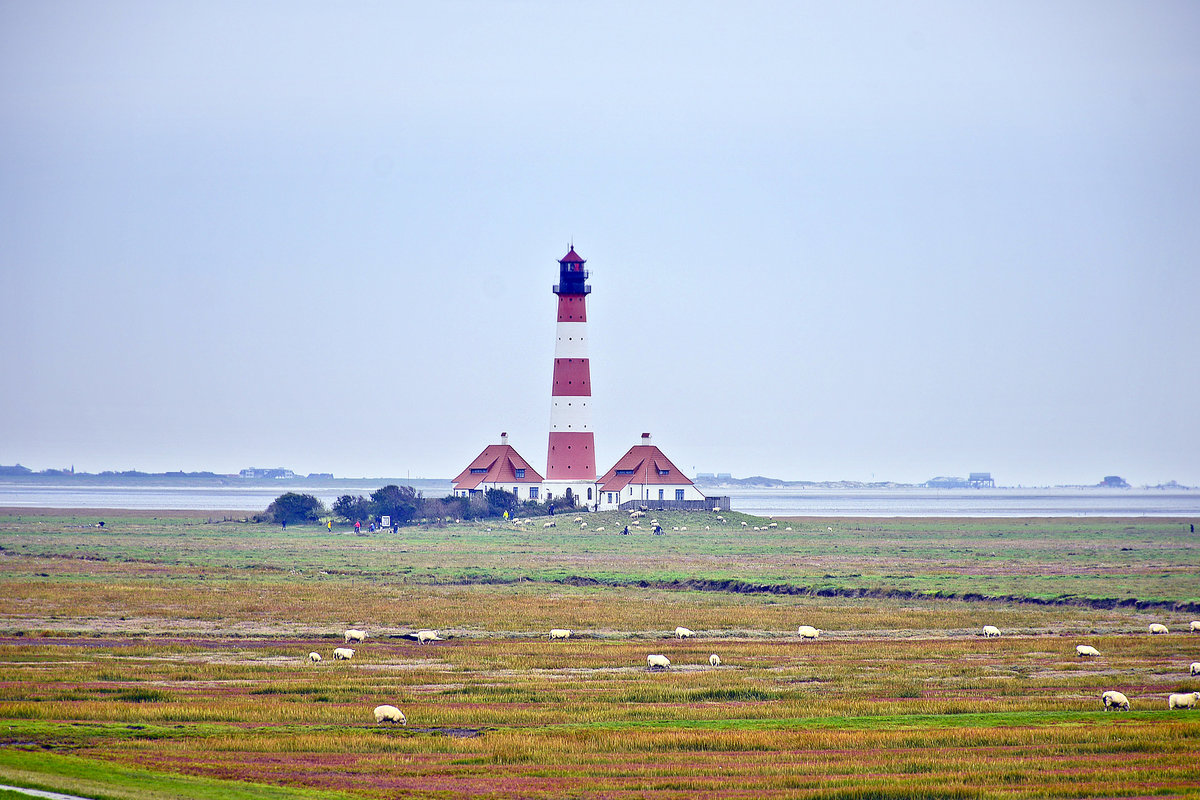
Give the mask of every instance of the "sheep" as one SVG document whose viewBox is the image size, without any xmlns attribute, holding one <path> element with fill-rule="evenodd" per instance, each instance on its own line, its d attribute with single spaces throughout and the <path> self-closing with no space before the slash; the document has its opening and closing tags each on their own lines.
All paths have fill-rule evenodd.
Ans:
<svg viewBox="0 0 1200 800">
<path fill-rule="evenodd" d="M 1190 709 L 1195 708 L 1200 699 L 1200 692 L 1189 692 L 1191 693 L 1174 694 L 1170 694 L 1168 698 L 1168 703 L 1169 709 Z"/>
<path fill-rule="evenodd" d="M 605 526 L 601 526 L 597 528 L 597 532 L 603 532 L 607 529 L 606 528 Z"/>
<path fill-rule="evenodd" d="M 628 513 L 631 519 L 639 519 L 644 516 L 645 516 L 645 512 L 639 510 L 635 510 Z"/>
<path fill-rule="evenodd" d="M 1075 649 L 1077 656 L 1083 657 L 1084 656 L 1090 656 L 1095 657 L 1100 655 L 1099 651 L 1091 645 L 1077 645 Z"/>
<path fill-rule="evenodd" d="M 721 510 L 720 506 L 717 506 L 712 508 L 712 513 L 717 513 Z"/>
<path fill-rule="evenodd" d="M 798 634 L 801 638 L 808 639 L 817 639 L 822 631 L 806 624 L 798 627 Z"/>
<path fill-rule="evenodd" d="M 316 652 L 310 652 L 308 656 L 308 661 L 312 663 L 319 663 L 322 659 L 321 655 Z"/>
<path fill-rule="evenodd" d="M 669 669 L 671 665 L 670 659 L 662 655 L 653 654 L 647 656 L 647 670 Z"/>
<path fill-rule="evenodd" d="M 983 635 L 986 637 L 999 637 L 1001 634 L 998 628 L 994 626 L 990 625 L 984 625 L 983 628 Z"/>
<path fill-rule="evenodd" d="M 363 642 L 367 635 L 365 631 L 354 629 L 349 629 L 344 632 L 344 639 L 346 644 L 353 642 Z"/>
<path fill-rule="evenodd" d="M 433 641 L 441 641 L 441 638 L 436 630 L 421 630 L 416 633 L 416 637 L 418 644 L 424 644 Z"/>
<path fill-rule="evenodd" d="M 833 528 L 830 526 L 826 528 L 828 532 L 831 533 L 833 532 Z"/>
<path fill-rule="evenodd" d="M 585 522 L 581 522 L 583 523 L 580 523 L 580 529 L 583 530 L 587 528 L 589 523 Z"/>
<path fill-rule="evenodd" d="M 682 531 L 686 531 L 689 529 L 685 526 L 680 526 L 680 530 Z"/>
<path fill-rule="evenodd" d="M 709 662 L 712 667 L 717 667 L 721 665 L 721 660 L 717 654 L 711 654 L 709 658 Z"/>
<path fill-rule="evenodd" d="M 678 526 L 676 526 L 671 529 L 676 532 L 680 530 Z"/>
<path fill-rule="evenodd" d="M 649 524 L 654 525 L 660 524 L 657 518 L 652 518 L 649 522 Z"/>
<path fill-rule="evenodd" d="M 1191 662 L 1189 670 L 1189 674 L 1192 676 L 1200 675 L 1200 662 Z"/>
<path fill-rule="evenodd" d="M 344 648 L 335 648 L 333 652 L 335 660 L 348 660 L 352 658 L 355 652 L 354 649 L 342 647 Z"/>
<path fill-rule="evenodd" d="M 716 518 L 717 522 L 725 523 L 726 519 L 722 516 L 718 515 Z"/>
<path fill-rule="evenodd" d="M 747 522 L 743 520 L 742 522 L 741 520 L 741 526 L 743 527 L 747 527 Z"/>
<path fill-rule="evenodd" d="M 767 527 L 771 529 L 775 529 L 778 527 L 778 523 L 774 522 L 771 522 Z"/>
<path fill-rule="evenodd" d="M 1123 693 L 1115 691 L 1106 691 L 1101 696 L 1105 712 L 1113 709 L 1119 709 L 1127 711 L 1130 709 L 1130 703 L 1127 697 Z"/>
<path fill-rule="evenodd" d="M 785 527 L 785 531 L 791 531 L 794 529 L 790 526 Z"/>
<path fill-rule="evenodd" d="M 1196 633 L 1200 631 L 1200 620 L 1195 620 L 1190 622 L 1190 632 Z"/>
<path fill-rule="evenodd" d="M 549 632 L 549 637 L 551 640 L 560 639 L 567 639 L 572 635 L 572 631 L 568 629 L 551 629 Z"/>
<path fill-rule="evenodd" d="M 577 517 L 573 520 L 575 523 L 579 523 L 583 522 L 583 521 L 582 517 Z"/>
<path fill-rule="evenodd" d="M 398 723 L 405 727 L 408 724 L 404 713 L 394 706 L 390 705 L 381 705 L 374 708 L 373 712 L 377 724 L 382 724 L 383 722 Z"/>
<path fill-rule="evenodd" d="M 690 638 L 694 636 L 694 631 L 685 627 L 677 627 L 674 632 L 677 639 Z"/>
<path fill-rule="evenodd" d="M 1168 634 L 1168 628 L 1164 625 L 1160 623 L 1154 623 L 1149 626 L 1149 633 L 1153 635 L 1164 634 Z"/>
<path fill-rule="evenodd" d="M 543 524 L 543 528 L 546 529 L 556 527 L 556 523 L 553 521 L 548 521 Z"/>
</svg>

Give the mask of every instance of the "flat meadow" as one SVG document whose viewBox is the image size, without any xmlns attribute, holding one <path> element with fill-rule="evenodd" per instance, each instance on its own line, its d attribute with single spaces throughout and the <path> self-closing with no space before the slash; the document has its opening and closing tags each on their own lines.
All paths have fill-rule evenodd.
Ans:
<svg viewBox="0 0 1200 800">
<path fill-rule="evenodd" d="M 6 510 L 0 520 L 0 783 L 107 798 L 695 798 L 995 798 L 1196 796 L 1200 791 L 1200 711 L 1168 711 L 1168 693 L 1200 690 L 1188 664 L 1200 660 L 1200 636 L 1187 630 L 1200 615 L 1200 545 L 1185 521 L 1165 519 L 836 519 L 768 520 L 736 513 L 662 513 L 660 537 L 618 513 L 555 516 L 556 526 L 464 522 L 358 535 L 342 526 L 269 526 L 222 515 Z M 369 632 L 350 661 L 332 659 L 347 627 Z M 407 727 L 375 724 L 372 707 L 388 702 L 406 712 Z M 1130 697 L 1129 712 L 1105 712 L 1099 694 L 1114 688 Z M 411 636 L 418 629 L 438 629 L 442 640 L 420 645 Z M 647 671 L 648 654 L 667 655 L 671 669 Z M 1078 659 L 1076 644 L 1093 644 L 1102 656 Z M 823 630 L 815 641 L 796 636 L 799 624 Z M 571 639 L 550 641 L 549 628 L 570 628 Z M 693 639 L 674 638 L 676 625 L 695 630 Z M 982 637 L 985 623 L 1001 628 L 1000 638 Z M 1151 622 L 1167 624 L 1167 635 L 1149 635 Z"/>
</svg>

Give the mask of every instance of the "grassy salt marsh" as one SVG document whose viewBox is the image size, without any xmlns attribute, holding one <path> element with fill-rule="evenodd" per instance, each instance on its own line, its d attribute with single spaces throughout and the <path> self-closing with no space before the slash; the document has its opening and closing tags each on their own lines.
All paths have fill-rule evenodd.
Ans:
<svg viewBox="0 0 1200 800">
<path fill-rule="evenodd" d="M 1200 547 L 1177 520 L 804 520 L 757 532 L 767 521 L 734 513 L 657 515 L 667 534 L 618 536 L 625 515 L 585 515 L 587 530 L 560 515 L 557 526 L 450 525 L 370 535 L 146 514 L 109 518 L 100 530 L 92 517 L 13 511 L 0 520 L 0 782 L 104 797 L 612 797 L 977 797 L 1190 796 L 1200 790 L 1200 712 L 1167 711 L 1168 692 L 1200 690 L 1187 665 L 1200 659 L 1200 635 L 1185 632 L 1200 612 Z M 349 663 L 331 660 L 347 626 L 371 632 Z M 376 726 L 370 709 L 385 702 L 404 709 L 408 728 Z M 1109 688 L 1129 695 L 1132 712 L 1104 713 L 1098 696 Z M 438 628 L 445 641 L 421 646 L 405 636 L 418 628 Z M 646 672 L 648 653 L 668 655 L 670 672 Z M 1082 662 L 1073 653 L 1081 642 L 1096 646 L 1103 656 Z M 802 623 L 825 631 L 817 641 L 802 641 L 794 633 Z M 575 630 L 569 641 L 548 642 L 551 626 Z M 670 637 L 677 624 L 697 631 L 695 640 Z M 1167 623 L 1170 635 L 1149 636 L 1149 622 Z M 1001 627 L 1000 639 L 979 636 L 984 623 Z"/>
</svg>

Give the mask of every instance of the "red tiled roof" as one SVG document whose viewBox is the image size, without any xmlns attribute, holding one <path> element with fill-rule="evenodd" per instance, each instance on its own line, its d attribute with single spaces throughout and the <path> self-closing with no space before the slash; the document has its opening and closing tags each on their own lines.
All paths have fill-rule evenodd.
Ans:
<svg viewBox="0 0 1200 800">
<path fill-rule="evenodd" d="M 602 492 L 617 492 L 630 484 L 671 485 L 690 485 L 694 483 L 666 457 L 656 445 L 636 445 L 629 450 L 615 465 L 598 480 Z M 619 470 L 623 472 L 632 471 L 628 474 L 617 474 Z"/>
<path fill-rule="evenodd" d="M 572 246 L 567 255 L 560 259 L 560 263 L 564 262 L 577 263 L 583 263 L 585 262 L 574 250 Z"/>
<path fill-rule="evenodd" d="M 505 444 L 488 445 L 454 480 L 454 490 L 475 489 L 482 483 L 540 483 L 544 480 L 512 446 Z M 525 477 L 521 478 L 516 477 L 516 469 L 525 469 Z M 473 472 L 473 470 L 485 470 L 482 472 Z"/>
</svg>

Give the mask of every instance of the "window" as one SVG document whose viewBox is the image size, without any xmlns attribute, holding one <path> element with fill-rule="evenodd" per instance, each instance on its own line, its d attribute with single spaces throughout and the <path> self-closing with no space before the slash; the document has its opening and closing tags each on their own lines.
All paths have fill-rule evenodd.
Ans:
<svg viewBox="0 0 1200 800">
<path fill-rule="evenodd" d="M 529 499 L 537 499 L 539 495 L 539 489 L 535 486 L 531 486 L 529 490 Z"/>
<path fill-rule="evenodd" d="M 525 476 L 525 468 L 515 469 L 515 477 L 518 479 L 523 479 Z"/>
<path fill-rule="evenodd" d="M 664 489 L 659 488 L 658 493 L 658 498 L 660 501 L 664 499 Z"/>
<path fill-rule="evenodd" d="M 519 487 L 515 486 L 514 486 L 512 490 L 512 494 L 513 493 L 515 497 L 519 498 Z"/>
<path fill-rule="evenodd" d="M 635 471 L 632 469 L 619 469 L 615 471 L 617 475 L 633 475 Z"/>
<path fill-rule="evenodd" d="M 487 474 L 487 468 L 473 468 L 470 470 L 471 474 Z"/>
<path fill-rule="evenodd" d="M 685 489 L 675 489 L 675 500 L 680 501 L 684 501 Z"/>
<path fill-rule="evenodd" d="M 659 476 L 666 476 L 670 474 L 670 470 L 668 469 L 658 469 L 657 471 Z"/>
<path fill-rule="evenodd" d="M 611 492 L 607 493 L 608 497 L 607 498 L 607 502 L 611 504 L 612 503 L 614 502 L 613 494 L 614 493 Z"/>
<path fill-rule="evenodd" d="M 593 489 L 589 487 L 587 490 L 587 499 L 592 501 L 593 497 Z"/>
</svg>

